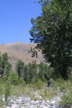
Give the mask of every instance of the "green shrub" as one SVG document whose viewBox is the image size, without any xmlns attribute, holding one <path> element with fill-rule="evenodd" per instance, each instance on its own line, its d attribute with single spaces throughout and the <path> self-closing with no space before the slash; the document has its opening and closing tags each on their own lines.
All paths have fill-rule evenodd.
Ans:
<svg viewBox="0 0 72 108">
<path fill-rule="evenodd" d="M 4 93 L 5 88 L 4 90 L 5 86 L 6 78 L 2 77 L 4 78 L 0 78 L 0 95 L 1 97 Z"/>
<path fill-rule="evenodd" d="M 16 64 L 16 71 L 18 75 L 19 80 L 21 78 L 24 71 L 24 62 L 22 60 L 18 60 L 18 62 Z"/>
<path fill-rule="evenodd" d="M 45 82 L 40 79 L 36 80 L 38 81 L 32 83 L 32 85 L 35 90 L 39 89 L 43 89 L 41 88 L 45 87 L 46 82 Z"/>
<path fill-rule="evenodd" d="M 54 71 L 55 70 L 46 64 L 42 63 L 40 63 L 39 66 L 39 78 L 41 78 L 41 80 L 45 80 L 46 79 L 47 80 L 52 77 L 53 77 Z"/>
<path fill-rule="evenodd" d="M 37 66 L 35 61 L 34 61 L 28 65 L 29 69 L 29 74 L 30 82 L 32 82 L 36 81 L 37 77 Z"/>
<path fill-rule="evenodd" d="M 0 108 L 4 108 L 4 103 L 1 99 L 0 102 Z"/>
<path fill-rule="evenodd" d="M 42 63 L 40 63 L 39 66 L 39 78 L 42 80 L 46 79 L 45 78 L 45 65 Z"/>
<path fill-rule="evenodd" d="M 27 84 L 28 82 L 29 84 L 29 70 L 28 65 L 25 65 L 24 70 L 24 74 L 23 78 Z"/>
<path fill-rule="evenodd" d="M 36 61 L 32 61 L 34 62 L 27 64 L 29 65 L 24 65 L 24 64 L 20 59 L 16 65 L 17 72 L 19 80 L 21 78 L 25 81 L 27 82 L 25 83 L 31 83 L 37 81 L 39 79 L 41 79 L 43 81 L 48 80 L 48 79 L 53 77 L 54 71 L 55 70 L 46 64 L 42 63 L 41 62 L 38 66 L 36 63 Z"/>
<path fill-rule="evenodd" d="M 70 66 L 69 70 L 70 74 L 69 78 L 72 83 L 72 68 Z"/>
<path fill-rule="evenodd" d="M 10 72 L 12 69 L 11 65 L 8 60 L 8 55 L 9 54 L 5 53 L 1 56 L 0 57 L 0 76 L 3 77 L 4 76 L 8 77 Z"/>
<path fill-rule="evenodd" d="M 15 72 L 11 72 L 8 79 L 9 79 L 12 85 L 17 85 L 19 81 L 17 74 Z"/>
<path fill-rule="evenodd" d="M 61 105 L 64 106 L 68 105 L 72 105 L 72 91 L 68 92 L 68 94 L 64 95 L 62 98 Z"/>
<path fill-rule="evenodd" d="M 24 67 L 24 80 L 27 82 L 25 83 L 30 83 L 36 81 L 37 77 L 37 66 L 35 61 L 31 62 L 33 63 L 30 63 Z"/>
<path fill-rule="evenodd" d="M 7 101 L 9 94 L 10 96 L 11 85 L 9 81 L 6 82 L 5 91 L 5 101 Z"/>
<path fill-rule="evenodd" d="M 8 78 L 8 79 L 11 83 L 11 85 L 16 85 L 21 84 L 25 85 L 25 81 L 21 78 L 19 79 L 17 74 L 15 73 L 17 72 L 12 72 L 12 70 Z"/>
</svg>

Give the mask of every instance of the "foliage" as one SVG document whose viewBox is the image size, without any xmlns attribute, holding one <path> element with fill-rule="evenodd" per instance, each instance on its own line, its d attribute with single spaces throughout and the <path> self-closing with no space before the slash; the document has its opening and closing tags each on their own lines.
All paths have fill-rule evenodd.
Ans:
<svg viewBox="0 0 72 108">
<path fill-rule="evenodd" d="M 59 95 L 59 93 L 63 93 L 63 97 L 62 100 L 63 98 L 62 102 L 65 102 L 61 104 L 63 105 L 66 105 L 66 103 L 70 104 L 72 101 L 72 97 L 71 99 L 72 95 L 72 91 L 71 93 L 72 88 L 72 84 L 71 80 L 65 80 L 61 78 L 54 80 L 54 86 L 52 87 L 47 87 L 47 83 L 43 81 L 40 79 L 36 80 L 38 81 L 32 82 L 29 84 L 25 84 L 24 86 L 22 82 L 19 84 L 12 84 L 10 85 L 11 80 L 9 77 L 8 80 L 5 78 L 0 78 L 0 97 L 5 93 L 3 89 L 5 88 L 5 90 L 8 90 L 6 94 L 8 94 L 7 97 L 7 99 L 9 95 L 12 95 L 19 96 L 23 94 L 25 95 L 23 96 L 30 96 L 34 99 L 37 99 L 36 96 L 38 93 L 40 97 L 41 95 L 41 99 L 45 100 L 49 98 L 50 99 L 52 99 L 55 95 Z M 11 76 L 12 74 L 12 73 L 14 74 L 12 71 Z M 65 97 L 64 95 L 65 93 Z M 38 99 L 40 99 L 39 97 Z M 1 102 L 0 104 L 1 106 Z M 19 79 L 18 80 L 19 82 Z M 8 86 L 10 87 L 7 87 Z"/>
<path fill-rule="evenodd" d="M 68 105 L 72 105 L 72 91 L 70 91 L 70 92 L 62 97 L 61 105 L 64 106 Z"/>
<path fill-rule="evenodd" d="M 46 82 L 45 82 L 40 79 L 36 80 L 38 81 L 32 83 L 32 85 L 35 90 L 42 89 L 44 87 L 45 87 Z"/>
<path fill-rule="evenodd" d="M 52 69 L 54 68 L 49 67 L 47 64 L 41 63 L 39 65 L 39 78 L 42 80 L 46 80 L 44 79 L 49 80 L 49 78 L 53 77 L 54 70 Z"/>
<path fill-rule="evenodd" d="M 5 86 L 6 78 L 0 78 L 0 97 L 4 94 L 4 90 Z"/>
<path fill-rule="evenodd" d="M 25 83 L 29 83 L 29 70 L 28 65 L 25 65 L 24 70 L 24 74 L 23 79 L 27 82 Z"/>
<path fill-rule="evenodd" d="M 16 65 L 16 71 L 18 75 L 19 78 L 19 80 L 22 75 L 24 68 L 24 62 L 21 61 L 23 60 L 18 60 L 17 64 Z"/>
<path fill-rule="evenodd" d="M 5 101 L 7 101 L 8 97 L 10 94 L 11 87 L 11 83 L 8 81 L 6 82 L 5 91 Z"/>
<path fill-rule="evenodd" d="M 28 64 L 28 65 L 25 66 L 24 71 L 24 80 L 27 82 L 25 83 L 29 83 L 35 81 L 37 78 L 37 66 L 35 61 L 33 61 L 33 62 Z"/>
<path fill-rule="evenodd" d="M 0 108 L 4 108 L 3 105 L 4 107 L 4 103 L 1 99 L 0 102 Z"/>
<path fill-rule="evenodd" d="M 72 81 L 70 80 L 64 80 L 63 78 L 59 78 L 55 80 L 54 83 L 54 88 L 60 92 L 58 93 L 63 93 L 63 95 L 61 99 L 60 106 L 62 106 L 66 108 L 68 104 L 69 106 L 72 105 Z"/>
<path fill-rule="evenodd" d="M 69 70 L 70 74 L 70 78 L 69 78 L 72 83 L 72 67 L 70 67 Z"/>
<path fill-rule="evenodd" d="M 1 56 L 0 57 L 0 75 L 3 76 L 5 75 L 8 79 L 9 74 L 12 69 L 11 70 L 11 65 L 8 60 L 8 56 L 7 53 L 5 53 Z"/>
<path fill-rule="evenodd" d="M 38 78 L 42 80 L 47 80 L 52 77 L 53 77 L 54 70 L 52 69 L 54 68 L 49 67 L 47 64 L 41 63 L 38 65 L 37 66 L 36 61 L 33 61 L 33 62 L 26 65 L 24 65 L 24 63 L 20 60 L 19 60 L 16 65 L 17 72 L 19 79 L 21 78 L 27 83 L 29 83 L 34 82 L 38 80 Z M 15 78 L 15 75 L 14 76 Z"/>
<path fill-rule="evenodd" d="M 15 72 L 11 71 L 9 76 L 8 79 L 11 83 L 11 85 L 17 85 L 19 82 L 18 76 Z"/>
<path fill-rule="evenodd" d="M 34 61 L 28 65 L 29 67 L 29 74 L 31 81 L 35 81 L 37 78 L 37 65 L 35 61 Z"/>
<path fill-rule="evenodd" d="M 32 53 L 32 57 L 36 57 L 37 58 L 38 57 L 37 50 L 36 52 L 35 48 L 30 47 L 30 50 L 27 52 Z"/>
<path fill-rule="evenodd" d="M 41 16 L 38 16 L 35 20 L 32 18 L 31 22 L 33 25 L 33 26 L 30 31 L 31 37 L 31 41 L 34 41 L 35 43 L 39 43 L 39 48 L 41 48 L 46 58 L 46 60 L 50 62 L 52 67 L 54 67 L 55 73 L 57 76 L 61 76 L 60 75 L 64 78 L 68 78 L 69 76 L 68 69 L 71 64 L 72 58 L 72 29 L 71 31 L 72 25 L 72 0 L 50 0 L 52 1 L 46 0 L 40 0 L 39 2 L 42 6 L 42 12 Z"/>
</svg>

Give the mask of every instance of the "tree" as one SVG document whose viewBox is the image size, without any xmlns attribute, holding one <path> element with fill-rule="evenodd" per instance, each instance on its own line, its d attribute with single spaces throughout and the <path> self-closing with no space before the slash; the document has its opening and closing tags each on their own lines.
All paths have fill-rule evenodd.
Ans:
<svg viewBox="0 0 72 108">
<path fill-rule="evenodd" d="M 45 68 L 45 64 L 41 63 L 39 65 L 39 78 L 40 76 L 41 80 L 45 80 L 45 71 L 46 73 Z"/>
<path fill-rule="evenodd" d="M 7 74 L 6 73 L 8 61 L 8 57 L 7 53 L 5 53 L 2 55 L 1 66 L 2 69 L 1 74 L 3 75 Z"/>
<path fill-rule="evenodd" d="M 29 83 L 33 82 L 37 80 L 37 66 L 35 61 L 32 61 L 34 62 L 30 63 L 24 67 L 24 80 L 27 82 L 25 83 Z"/>
<path fill-rule="evenodd" d="M 28 83 L 30 82 L 29 78 L 30 80 L 29 74 L 29 70 L 28 65 L 25 65 L 24 70 L 24 76 L 23 77 L 27 84 Z"/>
<path fill-rule="evenodd" d="M 8 77 L 10 72 L 12 68 L 11 65 L 8 60 L 8 55 L 9 54 L 5 53 L 1 56 L 0 57 L 0 75 L 2 76 L 6 75 L 6 77 Z"/>
<path fill-rule="evenodd" d="M 2 73 L 2 57 L 0 55 L 0 76 Z"/>
<path fill-rule="evenodd" d="M 30 31 L 31 37 L 31 41 L 35 41 L 33 42 L 38 43 L 39 48 L 41 48 L 44 54 L 47 61 L 51 63 L 51 65 L 54 69 L 56 75 L 59 76 L 61 75 L 63 78 L 68 78 L 69 74 L 68 76 L 68 69 L 69 67 L 72 63 L 72 0 L 50 0 L 52 1 L 46 0 L 40 0 L 39 2 L 42 6 L 42 12 L 41 16 L 38 16 L 35 20 L 32 18 L 31 22 L 33 26 Z"/>
<path fill-rule="evenodd" d="M 37 66 L 36 61 L 32 61 L 34 62 L 28 64 L 29 68 L 29 73 L 30 81 L 32 82 L 36 81 L 37 77 Z"/>
<path fill-rule="evenodd" d="M 32 53 L 32 57 L 36 57 L 37 58 L 38 57 L 37 50 L 36 52 L 35 48 L 30 47 L 29 53 Z"/>
<path fill-rule="evenodd" d="M 24 71 L 24 62 L 22 60 L 18 60 L 17 64 L 16 65 L 16 70 L 19 78 L 20 80 L 20 76 L 21 78 Z"/>
<path fill-rule="evenodd" d="M 53 68 L 52 68 L 46 64 L 42 63 L 40 63 L 39 66 L 39 74 L 38 74 L 40 79 L 43 80 L 50 80 L 48 79 L 52 78 L 54 72 Z"/>
</svg>

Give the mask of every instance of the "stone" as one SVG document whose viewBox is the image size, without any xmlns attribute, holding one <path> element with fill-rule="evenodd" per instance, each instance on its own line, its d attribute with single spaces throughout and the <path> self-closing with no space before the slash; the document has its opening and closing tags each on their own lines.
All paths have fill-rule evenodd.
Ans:
<svg viewBox="0 0 72 108">
<path fill-rule="evenodd" d="M 51 77 L 48 82 L 48 87 L 52 87 L 53 85 L 53 79 Z"/>
<path fill-rule="evenodd" d="M 13 97 L 14 96 L 10 97 L 9 104 L 11 104 L 11 106 L 7 106 L 4 108 L 60 108 L 58 107 L 57 107 L 59 103 L 61 95 L 55 96 L 54 97 L 52 100 L 46 99 L 48 100 L 43 101 L 45 100 L 35 100 L 37 101 L 34 100 L 30 97 L 26 96 L 26 97 L 22 95 L 17 98 Z M 62 108 L 62 107 L 61 106 L 61 108 Z"/>
<path fill-rule="evenodd" d="M 72 108 L 72 104 L 71 107 L 69 108 Z"/>
</svg>

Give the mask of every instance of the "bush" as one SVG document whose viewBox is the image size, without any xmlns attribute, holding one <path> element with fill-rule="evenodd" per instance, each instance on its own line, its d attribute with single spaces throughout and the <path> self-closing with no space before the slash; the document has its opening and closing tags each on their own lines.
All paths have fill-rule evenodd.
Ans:
<svg viewBox="0 0 72 108">
<path fill-rule="evenodd" d="M 72 91 L 70 91 L 70 92 L 62 97 L 61 105 L 63 106 L 72 105 Z"/>
<path fill-rule="evenodd" d="M 45 82 L 40 79 L 36 80 L 38 81 L 32 83 L 33 87 L 35 90 L 44 88 L 46 83 L 47 82 Z"/>
<path fill-rule="evenodd" d="M 11 85 L 9 81 L 6 82 L 5 91 L 5 101 L 7 101 L 9 94 L 10 96 Z"/>
<path fill-rule="evenodd" d="M 41 80 L 47 80 L 52 77 L 53 77 L 54 71 L 55 70 L 46 64 L 42 63 L 40 63 L 39 66 L 39 78 L 41 78 Z"/>
<path fill-rule="evenodd" d="M 31 63 L 28 65 L 29 69 L 29 74 L 30 82 L 32 82 L 36 81 L 37 77 L 37 66 L 35 61 L 33 61 L 31 65 Z"/>
<path fill-rule="evenodd" d="M 69 78 L 72 83 L 72 68 L 70 66 L 69 70 L 70 74 Z"/>
<path fill-rule="evenodd" d="M 21 84 L 25 84 L 25 81 L 21 78 L 19 79 L 17 74 L 16 73 L 11 71 L 11 72 L 8 79 L 11 83 L 11 85 L 16 85 Z"/>
<path fill-rule="evenodd" d="M 36 62 L 32 61 L 34 62 L 30 63 L 24 67 L 24 79 L 26 82 L 27 83 L 33 82 L 36 81 L 37 77 L 37 67 Z"/>
<path fill-rule="evenodd" d="M 54 69 L 47 65 L 48 64 L 40 63 L 38 66 L 34 60 L 33 62 L 28 64 L 29 65 L 24 65 L 24 64 L 20 59 L 16 65 L 17 72 L 19 80 L 21 78 L 25 81 L 27 82 L 25 83 L 29 83 L 34 82 L 38 80 L 38 78 L 44 81 L 50 79 L 48 78 L 52 78 L 54 73 Z"/>
<path fill-rule="evenodd" d="M 0 95 L 2 92 L 2 86 L 0 86 Z"/>
<path fill-rule="evenodd" d="M 46 73 L 45 68 L 45 64 L 41 63 L 39 65 L 39 78 L 41 78 L 41 80 L 45 80 L 45 71 Z"/>
<path fill-rule="evenodd" d="M 18 60 L 18 62 L 16 64 L 16 71 L 18 75 L 19 80 L 22 76 L 24 69 L 24 62 L 22 60 Z"/>
<path fill-rule="evenodd" d="M 23 79 L 27 82 L 25 83 L 29 83 L 29 70 L 28 65 L 25 65 L 24 70 L 24 74 Z"/>
<path fill-rule="evenodd" d="M 19 81 L 18 77 L 16 73 L 11 71 L 8 79 L 9 79 L 12 85 L 17 85 Z"/>
<path fill-rule="evenodd" d="M 1 56 L 0 57 L 0 76 L 3 77 L 1 76 L 6 76 L 8 79 L 9 74 L 12 69 L 11 65 L 8 60 L 8 56 L 7 53 L 5 53 Z"/>
<path fill-rule="evenodd" d="M 0 78 L 0 98 L 1 96 L 2 95 L 3 95 L 5 91 L 5 86 L 6 78 L 2 77 L 4 78 Z"/>
</svg>

